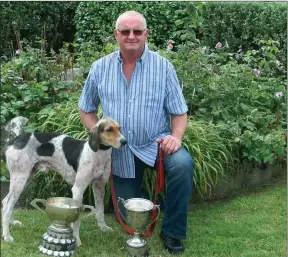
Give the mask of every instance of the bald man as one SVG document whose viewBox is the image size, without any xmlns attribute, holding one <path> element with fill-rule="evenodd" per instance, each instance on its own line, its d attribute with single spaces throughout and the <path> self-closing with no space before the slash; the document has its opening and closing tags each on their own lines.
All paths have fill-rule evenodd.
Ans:
<svg viewBox="0 0 288 257">
<path fill-rule="evenodd" d="M 126 146 L 120 149 L 113 149 L 112 154 L 113 180 L 117 197 L 125 199 L 143 197 L 142 186 L 143 172 L 146 167 L 155 167 L 157 151 L 157 143 L 163 140 L 161 147 L 165 154 L 164 163 L 166 182 L 165 212 L 161 228 L 161 236 L 165 246 L 171 254 L 185 251 L 181 240 L 186 238 L 187 224 L 188 203 L 192 193 L 193 179 L 193 161 L 190 155 L 183 147 L 181 143 L 187 126 L 187 106 L 174 67 L 168 60 L 149 50 L 146 43 L 150 32 L 147 28 L 146 21 L 142 14 L 134 11 L 129 11 L 119 15 L 114 32 L 115 37 L 120 49 L 98 60 L 93 63 L 83 89 L 78 105 L 80 109 L 83 124 L 90 130 L 96 123 L 99 118 L 96 115 L 100 102 L 102 106 L 103 116 L 112 118 L 120 124 L 122 133 L 127 140 Z"/>
</svg>

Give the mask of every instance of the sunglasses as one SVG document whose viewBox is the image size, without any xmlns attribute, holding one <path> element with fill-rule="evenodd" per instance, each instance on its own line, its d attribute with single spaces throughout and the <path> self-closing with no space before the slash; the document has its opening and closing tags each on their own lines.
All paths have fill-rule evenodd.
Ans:
<svg viewBox="0 0 288 257">
<path fill-rule="evenodd" d="M 118 30 L 117 28 L 118 33 L 119 31 L 121 35 L 124 36 L 129 36 L 131 31 L 135 36 L 141 36 L 144 32 L 145 30 L 146 32 L 146 29 L 142 30 L 137 30 L 139 29 L 133 30 L 126 29 L 122 30 Z"/>
</svg>

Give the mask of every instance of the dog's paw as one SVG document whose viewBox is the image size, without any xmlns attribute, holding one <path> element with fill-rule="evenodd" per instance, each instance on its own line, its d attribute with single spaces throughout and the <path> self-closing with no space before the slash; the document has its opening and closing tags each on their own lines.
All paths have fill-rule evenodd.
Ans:
<svg viewBox="0 0 288 257">
<path fill-rule="evenodd" d="M 114 230 L 110 227 L 106 225 L 104 226 L 99 226 L 100 230 L 103 232 L 113 231 Z"/>
<path fill-rule="evenodd" d="M 13 220 L 9 222 L 11 223 L 9 224 L 14 225 L 23 226 L 23 223 L 17 220 Z"/>
<path fill-rule="evenodd" d="M 76 239 L 76 247 L 80 247 L 82 244 L 81 240 L 80 239 Z"/>
<path fill-rule="evenodd" d="M 8 236 L 3 236 L 4 241 L 6 242 L 13 243 L 14 242 L 14 238 L 10 235 L 6 235 Z"/>
</svg>

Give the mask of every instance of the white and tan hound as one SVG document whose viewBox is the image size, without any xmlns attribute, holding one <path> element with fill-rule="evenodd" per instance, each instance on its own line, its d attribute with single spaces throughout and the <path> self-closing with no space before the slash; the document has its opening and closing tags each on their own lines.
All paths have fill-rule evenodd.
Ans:
<svg viewBox="0 0 288 257">
<path fill-rule="evenodd" d="M 10 185 L 9 192 L 2 202 L 2 231 L 4 240 L 8 242 L 13 242 L 14 240 L 10 233 L 9 224 L 23 224 L 19 221 L 13 220 L 12 215 L 12 211 L 28 180 L 36 169 L 43 171 L 51 169 L 57 171 L 72 188 L 73 199 L 76 199 L 82 202 L 84 192 L 91 182 L 95 201 L 96 215 L 98 225 L 102 231 L 113 230 L 106 225 L 104 218 L 104 202 L 105 185 L 109 177 L 111 166 L 111 156 L 112 148 L 119 148 L 128 142 L 121 133 L 119 124 L 115 121 L 109 118 L 104 118 L 99 120 L 95 126 L 89 131 L 89 141 L 78 140 L 65 135 L 53 133 L 27 133 L 19 136 L 10 141 L 3 149 L 3 157 L 8 169 L 10 173 Z M 79 235 L 80 225 L 80 219 L 73 224 L 73 233 L 77 240 L 77 245 L 80 246 L 81 242 Z"/>
</svg>

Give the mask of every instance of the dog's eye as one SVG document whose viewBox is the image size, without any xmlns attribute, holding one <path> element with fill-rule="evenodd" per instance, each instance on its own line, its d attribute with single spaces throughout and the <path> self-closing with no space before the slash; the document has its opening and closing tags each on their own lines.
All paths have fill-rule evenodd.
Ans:
<svg viewBox="0 0 288 257">
<path fill-rule="evenodd" d="M 113 127 L 111 127 L 106 130 L 106 131 L 111 132 L 113 132 Z"/>
</svg>

